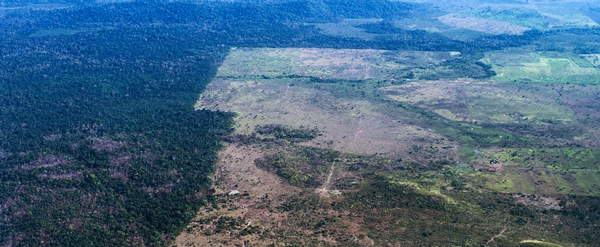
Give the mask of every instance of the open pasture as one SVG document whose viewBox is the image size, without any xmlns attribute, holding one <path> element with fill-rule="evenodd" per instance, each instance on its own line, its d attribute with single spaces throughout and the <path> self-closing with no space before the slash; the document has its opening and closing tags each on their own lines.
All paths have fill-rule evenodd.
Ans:
<svg viewBox="0 0 600 247">
<path fill-rule="evenodd" d="M 232 111 L 238 114 L 236 126 L 236 132 L 240 134 L 251 134 L 257 126 L 272 124 L 279 124 L 298 128 L 302 126 L 311 128 L 315 127 L 322 131 L 322 135 L 314 140 L 323 143 L 331 143 L 334 149 L 347 152 L 372 154 L 376 153 L 396 156 L 412 152 L 413 145 L 449 147 L 454 145 L 444 140 L 443 136 L 425 128 L 407 124 L 402 120 L 395 119 L 381 113 L 377 110 L 381 106 L 365 100 L 340 97 L 328 91 L 311 88 L 307 79 L 270 79 L 241 81 L 217 79 L 211 83 L 196 105 L 196 109 L 206 109 L 228 111 Z M 452 156 L 451 148 L 446 155 Z"/>
<path fill-rule="evenodd" d="M 388 51 L 368 49 L 364 50 L 346 49 L 287 48 L 234 48 L 230 53 L 226 60 L 219 69 L 217 77 L 232 78 L 255 77 L 287 77 L 291 76 L 312 77 L 326 80 L 331 79 L 355 80 L 374 79 L 391 80 L 395 78 L 396 72 L 416 67 L 427 67 L 444 61 L 452 57 L 449 52 Z"/>
<path fill-rule="evenodd" d="M 540 30 L 549 30 L 555 28 L 586 28 L 598 26 L 598 23 L 588 16 L 582 9 L 586 9 L 588 7 L 573 8 L 574 3 L 570 2 L 552 1 L 551 3 L 547 2 L 535 2 L 528 4 L 517 4 L 514 1 L 512 4 L 502 3 L 490 3 L 463 9 L 457 12 L 440 17 L 440 21 L 448 25 L 495 34 L 520 34 L 527 30 L 533 29 Z"/>
<path fill-rule="evenodd" d="M 235 130 L 237 134 L 252 134 L 257 126 L 277 124 L 298 128 L 303 127 L 319 129 L 323 134 L 313 142 L 330 145 L 334 149 L 344 152 L 417 157 L 416 159 L 439 159 L 455 158 L 454 144 L 432 130 L 408 123 L 415 119 L 393 115 L 402 108 L 389 105 L 387 101 L 379 100 L 377 90 L 370 91 L 364 86 L 379 83 L 378 79 L 394 78 L 392 72 L 400 68 L 425 64 L 432 64 L 451 56 L 448 52 L 393 52 L 374 50 L 295 49 L 240 49 L 234 49 L 219 70 L 217 77 L 207 88 L 196 104 L 197 109 L 232 111 L 238 114 Z M 316 82 L 314 77 L 325 81 Z M 428 148 L 414 148 L 424 146 Z"/>
<path fill-rule="evenodd" d="M 549 28 L 582 28 L 597 27 L 598 23 L 588 16 L 585 12 L 581 11 L 586 9 L 590 6 L 585 6 L 581 4 L 570 2 L 541 2 L 535 4 L 537 10 L 541 13 Z M 573 5 L 579 5 L 579 8 L 573 8 Z"/>
<path fill-rule="evenodd" d="M 541 125 L 554 124 L 571 124 L 577 121 L 575 117 L 568 107 L 564 105 L 559 96 L 551 88 L 544 85 L 524 85 L 500 83 L 474 83 L 468 87 L 466 93 L 467 102 L 472 120 L 487 123 L 518 124 L 523 123 L 528 123 Z"/>
<path fill-rule="evenodd" d="M 478 169 L 478 171 L 464 175 L 475 188 L 483 188 L 503 193 L 518 193 L 552 195 L 565 194 L 590 195 L 599 195 L 600 181 L 600 166 L 597 162 L 600 153 L 600 149 L 574 148 L 548 148 L 544 149 L 524 148 L 493 148 L 480 151 L 469 163 Z"/>
<path fill-rule="evenodd" d="M 487 5 L 473 9 L 459 12 L 461 15 L 502 22 L 509 23 L 516 26 L 525 27 L 531 29 L 546 29 L 547 24 L 541 14 L 531 5 L 526 5 L 520 4 L 516 5 L 510 4 L 498 4 L 494 5 Z"/>
<path fill-rule="evenodd" d="M 581 56 L 593 65 L 599 68 L 600 68 L 600 54 L 585 54 Z"/>
<path fill-rule="evenodd" d="M 513 24 L 505 21 L 493 20 L 471 16 L 455 13 L 451 14 L 445 15 L 438 18 L 438 20 L 447 25 L 458 28 L 462 28 L 486 33 L 491 34 L 521 34 L 526 31 L 531 29 L 529 28 Z"/>
<path fill-rule="evenodd" d="M 508 167 L 493 173 L 486 171 L 480 171 L 463 175 L 469 180 L 469 182 L 473 188 L 485 189 L 502 193 L 518 193 L 544 195 L 589 195 L 596 196 L 600 194 L 598 190 L 600 187 L 600 171 L 567 171 L 544 169 L 513 167 Z"/>
<path fill-rule="evenodd" d="M 556 53 L 536 53 L 528 52 L 520 53 L 517 51 L 504 51 L 500 52 L 488 52 L 482 61 L 492 65 L 493 70 L 498 74 L 491 79 L 504 82 L 527 82 L 550 83 L 565 83 L 588 84 L 595 84 L 600 83 L 600 71 L 596 68 L 588 61 L 579 57 Z"/>
<path fill-rule="evenodd" d="M 576 122 L 576 118 L 567 106 L 565 106 L 557 94 L 549 87 L 541 85 L 527 85 L 504 83 L 482 82 L 467 80 L 456 80 L 452 81 L 415 81 L 397 86 L 392 86 L 380 89 L 381 93 L 391 99 L 421 107 L 438 114 L 443 117 L 453 121 L 461 121 L 500 124 L 519 124 L 523 123 L 540 124 L 558 123 L 563 124 L 570 124 Z"/>
<path fill-rule="evenodd" d="M 600 155 L 600 149 L 590 148 L 555 148 L 553 149 L 513 148 L 500 149 L 502 150 L 495 149 L 485 150 L 485 153 L 489 160 L 501 162 L 504 167 L 509 167 L 542 168 L 562 170 L 596 170 L 600 171 L 600 165 L 598 162 Z"/>
</svg>

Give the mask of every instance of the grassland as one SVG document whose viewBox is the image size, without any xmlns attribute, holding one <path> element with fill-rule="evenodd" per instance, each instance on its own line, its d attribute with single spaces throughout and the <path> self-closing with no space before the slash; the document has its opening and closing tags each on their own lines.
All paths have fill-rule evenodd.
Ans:
<svg viewBox="0 0 600 247">
<path fill-rule="evenodd" d="M 280 48 L 262 48 L 258 49 L 248 48 L 234 48 L 221 67 L 217 76 L 221 78 L 268 77 L 283 77 L 287 76 L 314 77 L 324 80 L 331 79 L 354 80 L 374 79 L 383 80 L 391 80 L 396 79 L 396 73 L 415 67 L 425 67 L 438 64 L 451 58 L 450 52 L 389 51 L 368 49 L 364 50 L 348 49 Z"/>
<path fill-rule="evenodd" d="M 524 27 L 507 22 L 496 20 L 490 20 L 482 18 L 454 13 L 437 18 L 442 22 L 447 25 L 455 27 L 473 30 L 491 34 L 521 34 L 526 31 L 531 29 Z"/>
<path fill-rule="evenodd" d="M 383 72 L 409 66 L 402 61 L 409 61 L 417 55 L 422 64 L 442 55 L 437 53 L 389 53 L 374 50 L 358 51 L 354 50 L 278 49 L 238 49 L 233 52 L 219 71 L 218 78 L 211 83 L 196 105 L 198 109 L 233 111 L 238 113 L 236 133 L 251 134 L 257 126 L 269 124 L 280 124 L 297 128 L 302 126 L 318 128 L 323 133 L 314 143 L 330 143 L 334 149 L 346 152 L 372 154 L 376 153 L 399 156 L 415 152 L 413 145 L 432 147 L 444 151 L 442 157 L 448 158 L 455 156 L 450 148 L 455 145 L 433 131 L 406 123 L 410 119 L 396 119 L 380 111 L 388 106 L 384 101 L 373 100 L 378 97 L 376 90 L 366 95 L 363 87 L 377 85 L 381 80 L 392 77 L 391 73 Z M 331 79 L 355 79 L 373 78 L 362 82 L 333 83 L 325 81 L 316 84 L 314 77 L 324 80 Z M 287 71 L 302 75 L 284 78 L 282 73 L 277 77 L 271 71 Z M 242 62 L 244 68 L 252 68 L 252 71 L 235 71 L 233 67 L 241 66 Z M 273 60 L 286 62 L 268 62 L 262 59 L 269 56 L 279 56 Z M 426 151 L 421 158 L 432 157 Z M 263 79 L 262 75 L 275 77 L 271 79 Z M 290 65 L 290 61 L 295 61 L 296 66 Z"/>
<path fill-rule="evenodd" d="M 558 123 L 569 124 L 577 121 L 574 115 L 558 96 L 554 90 L 546 86 L 503 83 L 483 82 L 463 79 L 451 81 L 424 81 L 412 82 L 398 86 L 391 86 L 380 89 L 383 95 L 392 99 L 424 108 L 436 113 L 443 117 L 453 121 L 474 122 L 504 124 L 515 124 L 526 123 L 537 124 Z"/>
<path fill-rule="evenodd" d="M 495 5 L 489 6 L 458 12 L 463 15 L 492 20 L 510 23 L 514 25 L 534 29 L 545 29 L 547 25 L 544 19 L 540 13 L 529 5 Z"/>
<path fill-rule="evenodd" d="M 492 65 L 497 75 L 492 78 L 497 81 L 508 82 L 528 82 L 551 83 L 600 84 L 600 71 L 596 68 L 588 61 L 579 57 L 556 53 L 535 53 L 527 52 L 519 53 L 516 51 L 509 51 L 507 52 L 491 52 L 487 53 L 483 61 Z"/>
<path fill-rule="evenodd" d="M 600 68 L 600 54 L 587 54 L 583 55 L 583 59 L 584 58 L 593 65 L 599 68 Z"/>
<path fill-rule="evenodd" d="M 593 27 L 597 27 L 599 23 L 597 23 L 583 12 L 581 12 L 581 8 L 572 8 L 572 3 L 565 2 L 561 3 L 536 3 L 536 7 L 543 17 L 547 24 L 549 28 L 559 28 L 572 27 L 580 28 Z"/>
<path fill-rule="evenodd" d="M 598 196 L 598 178 L 600 171 L 597 161 L 600 153 L 597 149 L 579 148 L 545 149 L 522 148 L 518 149 L 504 148 L 500 149 L 496 148 L 479 151 L 478 155 L 468 153 L 472 150 L 466 149 L 461 150 L 462 156 L 468 156 L 472 159 L 463 160 L 479 171 L 464 175 L 472 180 L 473 186 L 504 193 L 520 193 L 544 195 L 569 194 Z M 487 170 L 491 167 L 496 169 L 493 173 Z"/>
<path fill-rule="evenodd" d="M 485 4 L 474 1 L 469 3 L 452 4 L 432 3 L 451 13 L 439 17 L 438 20 L 451 27 L 462 28 L 490 34 L 521 34 L 528 30 L 550 30 L 560 28 L 586 28 L 599 26 L 598 24 L 583 11 L 586 7 L 579 3 L 568 1 L 555 1 L 549 2 L 543 1 L 539 2 L 533 1 L 526 3 L 514 1 L 484 1 Z M 433 23 L 432 27 L 439 27 Z M 575 4 L 579 8 L 573 8 Z"/>
</svg>

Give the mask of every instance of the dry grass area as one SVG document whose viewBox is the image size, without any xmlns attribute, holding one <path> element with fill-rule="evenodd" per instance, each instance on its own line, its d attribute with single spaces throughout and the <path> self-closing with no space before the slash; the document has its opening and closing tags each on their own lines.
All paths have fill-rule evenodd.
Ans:
<svg viewBox="0 0 600 247">
<path fill-rule="evenodd" d="M 541 85 L 528 85 L 462 80 L 454 80 L 450 81 L 417 81 L 397 86 L 391 86 L 380 89 L 381 93 L 387 97 L 398 101 L 422 107 L 438 114 L 443 117 L 453 121 L 459 121 L 508 124 L 521 123 L 547 124 L 551 122 L 569 124 L 578 121 L 573 113 L 553 88 Z"/>
<path fill-rule="evenodd" d="M 472 17 L 454 13 L 446 15 L 437 18 L 442 22 L 447 25 L 459 28 L 463 28 L 487 33 L 494 34 L 521 34 L 526 31 L 530 30 L 530 28 L 520 26 L 516 25 L 506 22 L 475 17 Z"/>
<path fill-rule="evenodd" d="M 423 57 L 423 61 L 438 61 L 440 53 L 391 53 L 373 50 L 291 49 L 238 49 L 233 51 L 221 68 L 217 77 L 207 88 L 196 104 L 197 109 L 232 111 L 238 113 L 234 134 L 248 135 L 256 132 L 256 126 L 276 124 L 296 128 L 317 128 L 321 135 L 314 139 L 297 145 L 327 148 L 348 153 L 388 156 L 423 162 L 438 158 L 458 158 L 453 143 L 431 130 L 407 123 L 407 119 L 396 119 L 379 111 L 385 101 L 375 101 L 364 98 L 353 98 L 331 91 L 330 87 L 317 87 L 306 77 L 295 78 L 284 76 L 288 74 L 318 77 L 324 79 L 346 79 L 359 80 L 371 78 L 372 68 L 380 68 L 376 77 L 392 76 L 382 70 L 401 68 L 403 61 L 409 62 L 416 56 Z M 278 152 L 285 146 L 269 142 L 259 142 L 252 144 L 232 143 L 220 152 L 214 180 L 216 201 L 202 208 L 197 216 L 176 240 L 174 245 L 184 246 L 286 246 L 291 243 L 301 243 L 305 246 L 338 246 L 342 243 L 353 243 L 358 246 L 372 246 L 376 244 L 367 235 L 359 218 L 347 212 L 329 210 L 331 203 L 343 199 L 348 188 L 341 186 L 356 178 L 354 174 L 339 167 L 334 161 L 327 171 L 327 182 L 317 188 L 304 188 L 294 187 L 277 175 L 257 167 L 254 160 Z M 285 205 L 304 204 L 316 206 L 312 209 L 300 209 L 284 210 Z M 329 222 L 332 227 L 298 227 L 316 220 L 316 222 Z M 395 58 L 394 62 L 385 61 L 385 56 Z M 238 195 L 228 195 L 233 190 L 240 191 Z M 416 150 L 415 146 L 429 147 Z M 263 74 L 275 78 L 262 78 Z"/>
<path fill-rule="evenodd" d="M 269 124 L 279 124 L 298 128 L 302 126 L 311 128 L 315 127 L 323 133 L 311 143 L 315 145 L 327 145 L 335 150 L 352 153 L 372 154 L 376 153 L 389 156 L 409 156 L 408 152 L 412 152 L 412 145 L 431 145 L 443 147 L 454 146 L 446 141 L 443 136 L 432 131 L 415 125 L 411 125 L 402 120 L 395 119 L 378 111 L 379 106 L 375 103 L 364 100 L 355 100 L 339 97 L 328 91 L 301 86 L 305 81 L 293 79 L 287 80 L 232 80 L 216 79 L 208 88 L 196 105 L 197 109 L 207 109 L 238 112 L 236 133 L 243 134 L 251 134 L 256 127 Z"/>
<path fill-rule="evenodd" d="M 392 86 L 379 89 L 383 95 L 391 99 L 417 106 L 429 109 L 450 120 L 455 121 L 469 121 L 470 119 L 465 96 L 465 87 L 468 87 L 472 80 L 455 80 L 451 81 L 416 81 L 397 86 Z"/>
<path fill-rule="evenodd" d="M 448 152 L 446 156 L 453 156 L 455 151 L 451 149 L 455 144 L 444 141 L 444 137 L 431 130 L 409 124 L 404 119 L 396 119 L 379 111 L 383 102 L 377 102 L 363 98 L 344 97 L 344 93 L 336 93 L 316 86 L 308 78 L 280 78 L 268 79 L 243 77 L 250 75 L 273 75 L 272 71 L 286 71 L 280 73 L 318 77 L 324 79 L 349 79 L 356 80 L 376 77 L 380 79 L 391 77 L 393 73 L 384 73 L 403 66 L 416 59 L 423 63 L 433 63 L 443 60 L 444 55 L 449 57 L 450 53 L 422 52 L 391 52 L 376 50 L 293 49 L 240 49 L 232 51 L 219 71 L 217 78 L 207 88 L 196 104 L 195 108 L 237 112 L 238 116 L 235 128 L 237 134 L 251 134 L 258 125 L 279 124 L 297 128 L 302 126 L 319 129 L 323 134 L 308 145 L 325 145 L 341 152 L 395 156 L 409 156 L 413 145 L 439 146 Z"/>
</svg>

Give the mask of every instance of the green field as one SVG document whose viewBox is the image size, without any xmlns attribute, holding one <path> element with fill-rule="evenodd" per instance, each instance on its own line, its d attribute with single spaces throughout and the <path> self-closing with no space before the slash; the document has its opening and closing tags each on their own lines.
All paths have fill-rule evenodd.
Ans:
<svg viewBox="0 0 600 247">
<path fill-rule="evenodd" d="M 597 161 L 600 154 L 600 150 L 596 149 L 576 148 L 550 149 L 534 149 L 526 148 L 518 149 L 505 148 L 501 149 L 491 149 L 485 150 L 476 156 L 467 149 L 462 150 L 463 157 L 472 157 L 466 161 L 481 169 L 477 172 L 465 174 L 471 181 L 473 185 L 504 193 L 519 193 L 553 195 L 558 194 L 599 195 L 600 177 L 600 165 Z M 497 167 L 499 171 L 493 172 L 487 171 L 487 167 Z"/>
<path fill-rule="evenodd" d="M 380 89 L 383 95 L 392 99 L 424 108 L 452 121 L 461 121 L 503 124 L 517 124 L 528 123 L 544 125 L 551 123 L 571 124 L 577 121 L 574 115 L 554 90 L 547 86 L 534 84 L 528 85 L 509 83 L 482 82 L 467 80 L 459 80 L 455 81 L 423 81 L 413 82 L 397 86 L 393 86 Z"/>
<path fill-rule="evenodd" d="M 521 6 L 517 7 L 509 6 L 497 5 L 495 6 L 487 6 L 475 9 L 462 11 L 458 13 L 468 16 L 471 16 L 480 18 L 506 22 L 516 25 L 536 29 L 546 29 L 547 24 L 542 15 L 538 11 L 527 6 Z"/>
<path fill-rule="evenodd" d="M 511 52 L 488 52 L 482 61 L 491 65 L 497 75 L 491 79 L 504 82 L 528 82 L 551 83 L 600 84 L 600 71 L 596 68 L 588 61 L 577 56 L 573 56 L 565 54 L 553 53 L 528 52 L 520 53 L 516 51 Z"/>
</svg>

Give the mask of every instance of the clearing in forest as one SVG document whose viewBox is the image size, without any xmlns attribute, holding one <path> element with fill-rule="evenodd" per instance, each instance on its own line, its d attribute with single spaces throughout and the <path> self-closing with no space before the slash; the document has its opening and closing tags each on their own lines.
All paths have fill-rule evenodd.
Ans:
<svg viewBox="0 0 600 247">
<path fill-rule="evenodd" d="M 530 30 L 530 28 L 525 27 L 498 20 L 493 20 L 470 16 L 460 14 L 456 13 L 445 15 L 438 18 L 441 22 L 447 25 L 459 28 L 462 28 L 492 34 L 521 34 L 526 31 Z"/>
<path fill-rule="evenodd" d="M 219 70 L 217 77 L 207 88 L 196 104 L 196 109 L 206 109 L 238 112 L 237 122 L 235 127 L 238 134 L 251 134 L 259 126 L 275 124 L 298 128 L 305 127 L 318 129 L 323 134 L 313 141 L 322 144 L 326 143 L 336 150 L 345 152 L 371 154 L 377 153 L 385 155 L 406 156 L 412 151 L 414 145 L 424 145 L 442 150 L 435 155 L 443 159 L 452 157 L 454 144 L 432 130 L 408 123 L 406 119 L 398 119 L 386 113 L 394 110 L 385 110 L 389 105 L 379 97 L 376 90 L 367 94 L 357 88 L 376 83 L 380 80 L 392 79 L 397 69 L 413 66 L 417 63 L 434 63 L 452 55 L 447 52 L 392 52 L 377 50 L 292 49 L 277 49 L 265 48 L 257 49 L 242 48 L 233 50 Z"/>
<path fill-rule="evenodd" d="M 387 87 L 380 89 L 381 93 L 387 97 L 402 102 L 424 108 L 452 121 L 462 121 L 486 123 L 513 124 L 526 123 L 539 124 L 560 123 L 567 124 L 576 122 L 576 118 L 552 88 L 544 85 L 528 85 L 509 83 L 500 83 L 476 81 L 463 79 L 450 81 L 417 81 L 396 86 Z"/>
<path fill-rule="evenodd" d="M 507 51 L 499 51 L 495 52 L 488 52 L 482 61 L 491 65 L 497 75 L 492 78 L 497 81 L 510 82 L 530 82 L 553 83 L 567 83 L 590 84 L 596 84 L 600 83 L 600 71 L 592 64 L 585 59 L 579 57 L 571 56 L 559 53 L 551 53 Z"/>
</svg>

